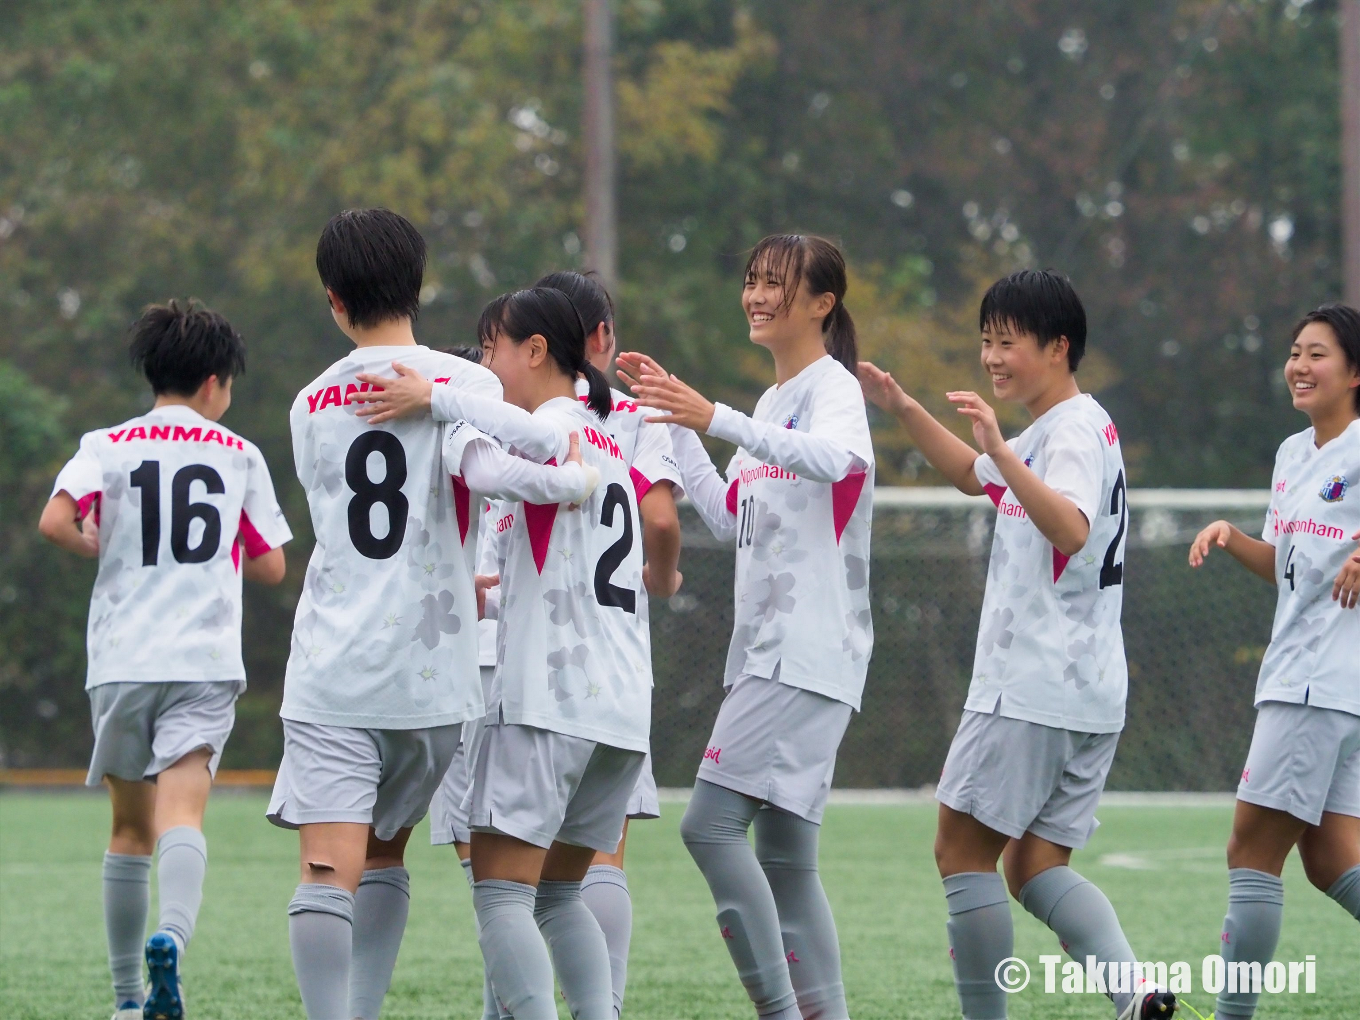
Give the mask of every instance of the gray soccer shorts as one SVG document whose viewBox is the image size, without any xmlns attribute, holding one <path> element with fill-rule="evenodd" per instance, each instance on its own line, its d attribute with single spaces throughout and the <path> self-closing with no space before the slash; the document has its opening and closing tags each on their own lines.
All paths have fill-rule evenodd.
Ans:
<svg viewBox="0 0 1360 1020">
<path fill-rule="evenodd" d="M 204 748 L 210 749 L 209 772 L 215 777 L 225 743 L 234 725 L 236 700 L 245 688 L 245 680 L 186 682 L 130 682 L 102 684 L 88 690 L 94 734 L 94 747 L 86 780 L 87 786 L 98 786 L 106 775 L 129 781 L 151 780 L 189 753 Z"/>
<path fill-rule="evenodd" d="M 470 844 L 470 830 L 468 825 L 469 793 L 471 782 L 471 770 L 485 725 L 485 717 L 480 717 L 463 723 L 461 743 L 430 804 L 430 836 L 432 845 L 446 845 L 455 843 Z M 484 696 L 489 697 L 495 667 L 483 665 L 480 670 Z"/>
<path fill-rule="evenodd" d="M 649 753 L 645 758 L 627 808 L 627 818 L 632 819 L 654 819 L 660 817 L 660 812 L 657 788 L 652 769 L 652 760 Z"/>
<path fill-rule="evenodd" d="M 354 822 L 372 825 L 378 839 L 388 840 L 421 820 L 459 745 L 461 724 L 406 730 L 384 730 L 305 723 L 284 719 L 284 752 L 267 812 L 268 820 L 287 829 L 321 822 Z"/>
<path fill-rule="evenodd" d="M 837 752 L 852 713 L 851 706 L 817 693 L 786 685 L 775 679 L 741 675 L 726 693 L 696 777 L 766 803 L 820 825 L 832 782 Z"/>
<path fill-rule="evenodd" d="M 937 800 L 956 811 L 967 814 L 988 827 L 1017 840 L 1028 832 L 1059 845 L 1081 850 L 1099 825 L 1095 815 L 1118 742 L 1119 733 L 1088 734 L 990 714 L 965 711 L 949 750 L 936 794 Z"/>
<path fill-rule="evenodd" d="M 524 725 L 498 723 L 485 726 L 473 765 L 468 819 L 471 830 L 502 833 L 546 849 L 556 841 L 609 853 L 616 852 L 628 808 L 646 752 L 620 749 L 599 742 Z"/>
<path fill-rule="evenodd" d="M 1324 811 L 1360 817 L 1360 716 L 1341 711 L 1291 703 L 1265 702 L 1259 706 L 1252 741 L 1237 792 L 1237 800 L 1288 813 L 1311 825 L 1318 825 Z"/>
</svg>

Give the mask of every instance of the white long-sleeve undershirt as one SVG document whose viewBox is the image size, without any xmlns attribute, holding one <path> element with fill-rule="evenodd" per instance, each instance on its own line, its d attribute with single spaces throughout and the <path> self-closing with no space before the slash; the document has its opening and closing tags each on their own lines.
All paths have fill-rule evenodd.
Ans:
<svg viewBox="0 0 1360 1020">
<path fill-rule="evenodd" d="M 736 444 L 764 463 L 771 464 L 811 481 L 829 483 L 840 481 L 850 474 L 867 470 L 868 465 L 842 442 L 830 437 L 781 427 L 773 423 L 758 421 L 724 404 L 717 403 L 708 431 L 709 435 Z"/>
<path fill-rule="evenodd" d="M 484 438 L 468 444 L 463 454 L 461 469 L 462 478 L 471 491 L 488 498 L 544 504 L 562 503 L 580 504 L 589 496 L 599 482 L 599 471 L 592 466 L 573 463 L 555 466 L 537 464 L 520 457 L 511 456 Z"/>
<path fill-rule="evenodd" d="M 690 429 L 674 425 L 670 427 L 674 455 L 680 468 L 686 494 L 714 536 L 721 541 L 729 541 L 735 538 L 737 527 L 736 516 L 728 510 L 727 500 L 729 485 L 715 467 L 697 435 Z"/>
<path fill-rule="evenodd" d="M 430 401 L 431 414 L 434 420 L 448 422 L 466 420 L 481 432 L 491 435 L 527 458 L 540 464 L 558 455 L 560 436 L 555 426 L 506 401 L 485 397 L 451 385 L 435 383 L 432 387 Z"/>
</svg>

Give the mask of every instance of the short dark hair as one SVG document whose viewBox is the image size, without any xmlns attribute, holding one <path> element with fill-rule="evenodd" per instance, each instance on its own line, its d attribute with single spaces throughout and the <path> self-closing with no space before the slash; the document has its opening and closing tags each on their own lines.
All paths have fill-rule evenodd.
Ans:
<svg viewBox="0 0 1360 1020">
<path fill-rule="evenodd" d="M 1041 349 L 1063 336 L 1069 341 L 1068 360 L 1070 370 L 1075 373 L 1085 353 L 1087 327 L 1085 310 L 1070 280 L 1064 275 L 1052 270 L 1020 270 L 995 282 L 984 295 L 980 310 L 980 330 L 1006 330 L 1016 334 L 1028 333 L 1035 336 Z"/>
<path fill-rule="evenodd" d="M 500 334 L 516 344 L 521 344 L 535 334 L 543 336 L 548 344 L 548 353 L 560 370 L 573 381 L 579 376 L 584 376 L 589 386 L 586 403 L 603 421 L 612 409 L 612 396 L 607 379 L 586 358 L 586 330 L 580 314 L 568 296 L 560 290 L 547 287 L 533 287 L 504 294 L 492 300 L 482 311 L 477 327 L 478 341 L 484 348 Z"/>
<path fill-rule="evenodd" d="M 461 345 L 444 348 L 435 348 L 441 353 L 451 355 L 476 364 L 480 364 L 484 354 L 481 347 Z"/>
<path fill-rule="evenodd" d="M 1305 314 L 1295 326 L 1291 335 L 1291 344 L 1295 341 L 1306 326 L 1313 323 L 1321 323 L 1330 327 L 1341 348 L 1347 364 L 1353 371 L 1360 370 L 1360 311 L 1343 303 L 1327 303 Z M 1360 412 L 1360 387 L 1353 392 L 1356 409 Z"/>
<path fill-rule="evenodd" d="M 612 323 L 614 318 L 613 302 L 603 284 L 591 273 L 584 274 L 573 271 L 556 271 L 541 277 L 533 286 L 555 289 L 567 295 L 581 316 L 587 335 L 593 334 L 601 323 Z"/>
<path fill-rule="evenodd" d="M 148 306 L 131 328 L 130 356 L 133 366 L 147 378 L 155 394 L 170 394 L 187 397 L 194 395 L 209 377 L 215 375 L 221 384 L 244 373 L 247 364 L 244 340 L 225 317 L 203 306 L 193 297 L 183 306 L 173 299 L 164 304 Z"/>
<path fill-rule="evenodd" d="M 420 293 L 426 260 L 426 247 L 423 237 L 409 220 L 388 209 L 348 209 L 332 217 L 323 230 L 317 246 L 316 264 L 322 283 L 343 302 L 351 327 L 370 328 L 395 319 L 409 318 L 413 323 L 419 315 Z"/>
</svg>

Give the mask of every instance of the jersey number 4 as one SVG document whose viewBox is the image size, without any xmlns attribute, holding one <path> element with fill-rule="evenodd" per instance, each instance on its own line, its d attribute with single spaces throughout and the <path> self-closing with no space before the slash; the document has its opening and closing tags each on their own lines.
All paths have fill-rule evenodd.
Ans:
<svg viewBox="0 0 1360 1020">
<path fill-rule="evenodd" d="M 208 465 L 196 464 L 180 468 L 173 476 L 171 511 L 171 551 L 176 562 L 184 564 L 207 562 L 215 556 L 220 546 L 222 529 L 220 513 L 212 503 L 190 503 L 190 490 L 193 482 L 202 482 L 207 494 L 224 494 L 225 486 L 219 473 Z M 143 566 L 157 566 L 161 528 L 160 479 L 160 461 L 145 460 L 130 475 L 131 486 L 141 489 L 141 525 Z M 189 540 L 191 525 L 195 519 L 202 521 L 204 526 L 198 544 L 190 547 Z"/>
</svg>

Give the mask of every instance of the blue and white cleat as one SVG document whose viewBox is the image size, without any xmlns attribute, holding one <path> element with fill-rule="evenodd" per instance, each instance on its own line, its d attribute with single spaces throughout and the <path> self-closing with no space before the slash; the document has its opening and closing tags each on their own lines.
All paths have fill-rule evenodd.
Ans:
<svg viewBox="0 0 1360 1020">
<path fill-rule="evenodd" d="M 144 1020 L 142 1006 L 134 1000 L 128 1000 L 117 1007 L 113 1015 L 112 1020 Z"/>
<path fill-rule="evenodd" d="M 178 946 L 169 934 L 158 932 L 149 939 L 146 945 L 145 954 L 149 976 L 148 990 L 142 1013 L 143 1020 L 183 1020 L 184 1014 L 182 985 L 178 973 Z"/>
</svg>

